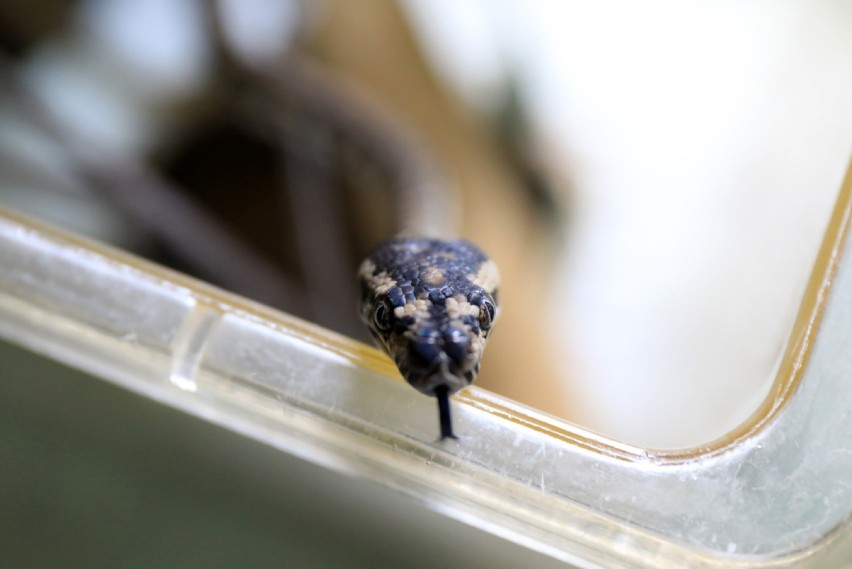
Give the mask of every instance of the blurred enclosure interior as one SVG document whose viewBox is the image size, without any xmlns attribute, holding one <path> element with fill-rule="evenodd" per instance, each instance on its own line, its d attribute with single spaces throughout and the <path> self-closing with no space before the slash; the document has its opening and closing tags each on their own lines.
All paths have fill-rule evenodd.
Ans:
<svg viewBox="0 0 852 569">
<path fill-rule="evenodd" d="M 620 440 L 655 447 L 684 447 L 710 441 L 741 423 L 756 409 L 771 384 L 852 149 L 852 5 L 848 2 L 618 2 L 376 0 L 172 2 L 165 0 L 0 1 L 0 200 L 3 206 L 96 238 L 329 328 L 368 341 L 355 313 L 354 269 L 368 249 L 392 233 L 410 195 L 490 253 L 501 267 L 503 312 L 483 365 L 479 385 Z"/>
</svg>

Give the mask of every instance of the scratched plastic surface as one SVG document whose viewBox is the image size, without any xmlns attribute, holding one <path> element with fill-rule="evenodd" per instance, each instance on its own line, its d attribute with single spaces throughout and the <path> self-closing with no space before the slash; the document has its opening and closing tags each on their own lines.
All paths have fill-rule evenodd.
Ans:
<svg viewBox="0 0 852 569">
<path fill-rule="evenodd" d="M 397 377 L 389 361 L 373 349 L 124 254 L 29 222 L 11 214 L 0 215 L 0 337 L 315 463 L 370 480 L 413 497 L 444 514 L 528 548 L 583 567 L 724 567 L 841 566 L 852 557 L 852 423 L 849 419 L 852 380 L 852 250 L 844 246 L 852 183 L 848 175 L 771 396 L 750 422 L 724 440 L 677 452 L 643 450 L 611 441 L 482 390 L 471 389 L 456 400 L 455 411 L 461 442 L 438 443 L 433 401 L 414 392 Z"/>
</svg>

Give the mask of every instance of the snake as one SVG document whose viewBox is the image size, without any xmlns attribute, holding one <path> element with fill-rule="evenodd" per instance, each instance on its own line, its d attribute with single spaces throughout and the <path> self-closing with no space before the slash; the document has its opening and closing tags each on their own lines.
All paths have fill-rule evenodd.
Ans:
<svg viewBox="0 0 852 569">
<path fill-rule="evenodd" d="M 441 439 L 457 439 L 453 429 L 450 408 L 450 397 L 473 382 L 479 371 L 485 346 L 498 316 L 498 292 L 500 277 L 496 264 L 482 250 L 468 240 L 444 237 L 452 232 L 450 220 L 454 217 L 443 179 L 418 143 L 410 136 L 405 127 L 378 107 L 308 63 L 292 61 L 276 72 L 283 88 L 278 91 L 279 98 L 299 113 L 313 118 L 336 136 L 356 143 L 349 151 L 362 149 L 387 177 L 387 185 L 394 195 L 379 197 L 380 202 L 395 202 L 398 208 L 389 212 L 395 236 L 382 242 L 368 253 L 358 269 L 359 309 L 361 319 L 377 344 L 395 363 L 402 377 L 419 392 L 437 398 Z"/>
<path fill-rule="evenodd" d="M 453 430 L 450 408 L 450 396 L 471 384 L 479 371 L 485 346 L 498 314 L 499 271 L 494 261 L 473 243 L 463 239 L 443 239 L 414 236 L 399 236 L 383 242 L 370 252 L 359 267 L 360 316 L 377 344 L 392 358 L 405 380 L 420 393 L 437 398 L 441 439 L 458 439 Z"/>
</svg>

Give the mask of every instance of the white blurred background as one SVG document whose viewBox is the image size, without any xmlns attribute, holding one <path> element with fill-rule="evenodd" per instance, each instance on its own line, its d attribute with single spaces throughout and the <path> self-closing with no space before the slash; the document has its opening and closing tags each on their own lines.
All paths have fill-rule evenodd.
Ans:
<svg viewBox="0 0 852 569">
<path fill-rule="evenodd" d="M 575 403 L 571 420 L 624 441 L 655 447 L 680 447 L 709 442 L 748 418 L 768 391 L 852 150 L 852 3 L 842 1 L 602 2 L 535 0 L 524 2 L 406 0 L 415 23 L 437 65 L 472 105 L 489 106 L 489 94 L 510 75 L 518 81 L 534 122 L 541 159 L 571 184 L 575 223 L 542 321 L 556 339 L 556 349 L 565 360 L 563 382 Z"/>
</svg>

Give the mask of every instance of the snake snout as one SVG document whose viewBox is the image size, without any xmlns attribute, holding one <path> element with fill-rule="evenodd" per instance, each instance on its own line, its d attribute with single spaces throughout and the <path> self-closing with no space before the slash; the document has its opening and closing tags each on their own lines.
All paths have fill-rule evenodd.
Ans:
<svg viewBox="0 0 852 569">
<path fill-rule="evenodd" d="M 442 362 L 444 358 L 440 337 L 436 332 L 422 330 L 410 340 L 409 346 L 410 360 L 412 364 L 423 370 L 430 370 L 439 366 Z"/>
<path fill-rule="evenodd" d="M 440 387 L 445 387 L 449 393 L 454 393 L 469 384 L 466 373 L 474 363 L 468 361 L 471 339 L 467 332 L 454 328 L 441 333 L 434 329 L 422 330 L 412 336 L 408 346 L 408 367 L 406 375 L 409 382 L 421 392 L 431 395 Z"/>
<path fill-rule="evenodd" d="M 412 337 L 409 345 L 410 361 L 418 367 L 425 370 L 434 370 L 443 364 L 449 364 L 451 368 L 462 368 L 466 367 L 471 341 L 469 333 L 457 328 L 451 328 L 442 333 L 435 330 L 429 330 L 421 331 Z"/>
<path fill-rule="evenodd" d="M 443 334 L 443 340 L 444 350 L 447 355 L 457 366 L 462 367 L 465 365 L 465 361 L 468 357 L 471 340 L 470 335 L 466 332 L 457 328 L 451 328 Z"/>
</svg>

